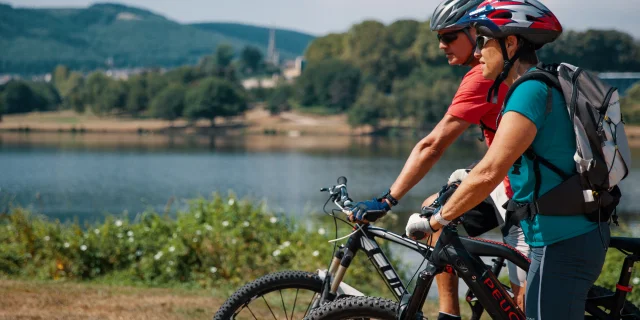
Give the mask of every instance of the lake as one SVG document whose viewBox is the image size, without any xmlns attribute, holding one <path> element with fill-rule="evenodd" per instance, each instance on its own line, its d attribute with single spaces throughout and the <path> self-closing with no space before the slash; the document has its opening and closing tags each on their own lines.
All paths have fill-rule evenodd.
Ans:
<svg viewBox="0 0 640 320">
<path fill-rule="evenodd" d="M 18 205 L 31 208 L 50 217 L 67 221 L 77 218 L 80 222 L 100 220 L 107 214 L 119 214 L 127 210 L 130 217 L 147 209 L 163 212 L 167 203 L 173 198 L 173 211 L 185 206 L 185 201 L 201 195 L 208 197 L 215 191 L 225 195 L 232 190 L 238 197 L 265 203 L 270 210 L 291 215 L 308 215 L 321 212 L 327 195 L 319 189 L 335 184 L 340 175 L 348 177 L 349 193 L 354 200 L 370 199 L 384 191 L 393 183 L 418 138 L 395 139 L 363 137 L 299 137 L 277 136 L 212 137 L 147 135 L 41 133 L 0 133 L 0 210 L 5 213 L 10 206 Z M 487 148 L 471 135 L 452 146 L 424 179 L 394 208 L 401 218 L 394 231 L 402 233 L 404 224 L 410 212 L 417 212 L 424 198 L 438 191 L 453 170 L 465 167 L 482 156 Z M 622 221 L 630 225 L 635 235 L 640 237 L 640 205 L 632 200 L 640 197 L 640 182 L 636 177 L 640 170 L 640 161 L 636 161 L 630 176 L 622 182 L 624 196 L 619 207 Z M 400 249 L 395 251 L 409 267 L 417 267 L 421 259 L 414 253 Z M 496 231 L 486 235 L 494 239 L 501 238 Z M 634 157 L 638 159 L 640 149 L 634 149 Z M 465 289 L 464 285 L 460 287 L 461 295 Z"/>
<path fill-rule="evenodd" d="M 383 138 L 256 136 L 226 137 L 173 137 L 157 135 L 78 134 L 58 133 L 0 133 L 0 207 L 4 212 L 9 205 L 29 206 L 50 217 L 66 220 L 78 217 L 81 221 L 99 219 L 108 213 L 117 214 L 127 211 L 132 214 L 151 208 L 162 212 L 170 199 L 175 199 L 174 210 L 186 200 L 202 195 L 208 197 L 215 191 L 225 195 L 231 191 L 239 197 L 258 202 L 263 201 L 271 210 L 294 215 L 302 215 L 320 211 L 327 197 L 319 189 L 336 183 L 337 176 L 347 176 L 350 195 L 356 201 L 370 198 L 383 192 L 393 183 L 418 138 L 387 139 Z M 425 178 L 397 205 L 396 212 L 416 212 L 425 197 L 437 191 L 453 170 L 465 167 L 482 156 L 486 148 L 473 137 L 453 145 Z M 631 200 L 640 197 L 640 184 L 635 177 L 640 169 L 640 163 L 636 161 L 631 176 L 622 182 L 624 196 L 618 210 L 630 214 L 640 212 L 640 206 Z M 640 218 L 634 214 L 634 222 Z M 640 154 L 640 148 L 633 153 Z"/>
</svg>

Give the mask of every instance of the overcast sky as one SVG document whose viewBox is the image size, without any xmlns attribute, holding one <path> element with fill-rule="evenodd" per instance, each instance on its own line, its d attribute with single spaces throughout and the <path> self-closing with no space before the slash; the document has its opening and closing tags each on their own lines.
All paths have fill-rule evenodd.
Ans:
<svg viewBox="0 0 640 320">
<path fill-rule="evenodd" d="M 96 2 L 116 2 L 147 9 L 183 23 L 207 21 L 230 21 L 269 26 L 270 25 L 302 31 L 318 35 L 322 35 L 331 32 L 341 32 L 347 30 L 352 24 L 367 19 L 374 19 L 387 23 L 403 18 L 426 20 L 440 0 L 254 0 L 132 0 L 110 1 L 72 0 L 0 0 L 19 7 L 84 7 Z M 640 40 L 640 0 L 542 0 L 558 17 L 565 29 L 583 30 L 589 28 L 613 28 L 627 32 Z"/>
</svg>

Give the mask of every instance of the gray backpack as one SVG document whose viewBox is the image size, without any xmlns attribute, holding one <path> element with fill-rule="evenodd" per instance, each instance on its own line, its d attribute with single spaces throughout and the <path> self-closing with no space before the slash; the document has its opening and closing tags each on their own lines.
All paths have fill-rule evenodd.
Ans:
<svg viewBox="0 0 640 320">
<path fill-rule="evenodd" d="M 576 151 L 574 155 L 577 174 L 564 172 L 548 161 L 538 155 L 530 148 L 523 155 L 533 161 L 536 178 L 534 197 L 534 203 L 526 205 L 520 204 L 510 204 L 510 209 L 518 215 L 517 220 L 537 214 L 550 215 L 570 215 L 585 214 L 591 221 L 608 221 L 612 216 L 616 223 L 615 209 L 621 197 L 619 182 L 628 175 L 631 165 L 631 154 L 624 128 L 617 88 L 612 87 L 585 70 L 566 63 L 550 65 L 539 64 L 536 69 L 525 74 L 512 85 L 505 99 L 505 105 L 515 88 L 524 81 L 539 80 L 548 85 L 547 114 L 552 110 L 551 88 L 556 88 L 563 93 L 576 136 Z M 539 168 L 540 163 L 563 178 L 563 183 L 541 196 L 539 194 L 541 176 Z"/>
</svg>

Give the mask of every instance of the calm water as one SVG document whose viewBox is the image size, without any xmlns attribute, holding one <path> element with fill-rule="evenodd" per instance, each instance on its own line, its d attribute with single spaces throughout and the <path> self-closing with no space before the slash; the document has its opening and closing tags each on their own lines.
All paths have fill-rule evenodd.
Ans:
<svg viewBox="0 0 640 320">
<path fill-rule="evenodd" d="M 242 198 L 265 202 L 270 209 L 292 215 L 307 215 L 321 211 L 327 194 L 319 192 L 319 188 L 335 184 L 338 176 L 347 176 L 350 194 L 354 200 L 369 199 L 387 189 L 394 182 L 417 139 L 400 140 L 335 137 L 265 137 L 261 136 L 213 138 L 119 135 L 22 134 L 12 133 L 0 133 L 0 212 L 6 212 L 11 205 L 27 206 L 47 215 L 64 221 L 77 218 L 81 221 L 101 220 L 107 213 L 118 214 L 128 210 L 130 216 L 149 208 L 162 212 L 170 199 L 175 199 L 172 210 L 185 205 L 185 200 L 200 196 L 209 196 L 214 192 L 226 193 L 232 191 Z M 424 179 L 403 199 L 396 212 L 416 212 L 425 197 L 437 191 L 453 170 L 465 167 L 482 156 L 486 148 L 472 136 L 455 144 Z M 636 236 L 640 236 L 640 204 L 632 200 L 640 198 L 640 181 L 635 178 L 640 172 L 640 161 L 636 161 L 631 176 L 623 182 L 624 197 L 619 208 L 624 222 L 629 223 Z M 399 248 L 394 251 L 413 271 L 422 259 L 415 253 Z M 401 214 L 397 232 L 401 232 L 408 214 Z M 639 148 L 633 152 L 636 160 L 640 154 Z M 487 237 L 498 239 L 499 235 L 495 232 Z M 429 296 L 437 296 L 435 286 Z M 461 284 L 460 295 L 467 287 Z"/>
<path fill-rule="evenodd" d="M 175 199 L 173 208 L 184 204 L 184 200 L 202 195 L 209 196 L 214 192 L 226 194 L 231 190 L 240 197 L 265 202 L 271 210 L 297 215 L 319 212 L 327 196 L 318 189 L 334 184 L 339 175 L 347 176 L 350 194 L 354 200 L 368 199 L 387 189 L 394 181 L 417 140 L 408 138 L 400 140 L 335 137 L 250 137 L 212 138 L 123 135 L 94 135 L 0 133 L 0 210 L 5 211 L 9 205 L 29 206 L 49 216 L 66 220 L 77 217 L 81 220 L 101 219 L 106 213 L 121 213 L 125 210 L 132 214 L 151 208 L 162 212 L 170 199 Z M 454 145 L 421 183 L 408 194 L 397 208 L 396 212 L 415 212 L 425 197 L 437 191 L 453 170 L 464 167 L 482 156 L 486 148 L 472 138 Z M 623 183 L 624 197 L 620 206 L 621 212 L 640 213 L 640 205 L 631 200 L 640 198 L 640 183 L 635 177 L 640 169 L 640 161 L 636 161 L 632 174 Z"/>
</svg>

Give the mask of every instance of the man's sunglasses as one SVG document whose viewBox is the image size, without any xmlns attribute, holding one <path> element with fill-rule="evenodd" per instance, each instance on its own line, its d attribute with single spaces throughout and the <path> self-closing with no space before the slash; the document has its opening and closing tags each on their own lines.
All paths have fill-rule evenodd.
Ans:
<svg viewBox="0 0 640 320">
<path fill-rule="evenodd" d="M 452 43 L 453 42 L 458 39 L 459 33 L 463 31 L 461 30 L 458 30 L 454 31 L 442 34 L 437 34 L 437 37 L 439 41 L 440 42 L 447 45 Z"/>
<path fill-rule="evenodd" d="M 476 47 L 478 52 L 483 49 L 486 44 L 491 40 L 496 39 L 486 36 L 477 36 L 476 41 Z"/>
</svg>

